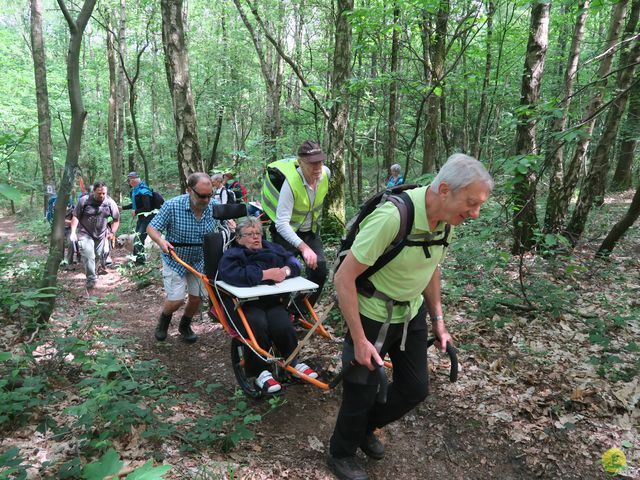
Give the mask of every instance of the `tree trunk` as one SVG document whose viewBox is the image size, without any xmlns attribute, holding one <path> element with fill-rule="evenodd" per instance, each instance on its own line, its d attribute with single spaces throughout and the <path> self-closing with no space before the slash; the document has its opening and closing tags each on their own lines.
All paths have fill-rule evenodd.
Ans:
<svg viewBox="0 0 640 480">
<path fill-rule="evenodd" d="M 46 212 L 50 196 L 55 193 L 56 183 L 52 149 L 51 122 L 48 93 L 46 67 L 46 59 L 42 29 L 42 0 L 31 0 L 31 41 L 35 80 L 38 122 L 38 144 L 40 163 L 42 171 L 43 187 L 43 212 Z"/>
<path fill-rule="evenodd" d="M 548 233 L 559 233 L 563 225 L 560 199 L 563 193 L 564 161 L 564 141 L 561 136 L 566 126 L 569 109 L 573 92 L 573 85 L 577 70 L 584 31 L 585 23 L 589 8 L 590 0 L 582 0 L 578 5 L 578 11 L 572 37 L 567 66 L 564 77 L 564 87 L 563 98 L 559 105 L 562 109 L 562 116 L 554 120 L 548 136 L 549 140 L 544 163 L 551 169 L 549 191 L 546 208 L 544 231 Z"/>
<path fill-rule="evenodd" d="M 595 87 L 595 91 L 589 100 L 583 119 L 583 133 L 577 142 L 574 153 L 565 173 L 562 191 L 557 201 L 556 224 L 563 224 L 565 219 L 572 196 L 578 182 L 579 176 L 590 142 L 597 114 L 603 104 L 603 97 L 616 48 L 615 47 L 619 39 L 628 0 L 621 0 L 611 8 L 613 9 L 608 36 L 601 62 L 597 74 L 597 83 Z"/>
<path fill-rule="evenodd" d="M 397 146 L 398 114 L 398 72 L 399 40 L 400 33 L 399 30 L 399 23 L 400 9 L 396 1 L 394 2 L 393 17 L 393 23 L 391 53 L 391 65 L 389 75 L 391 79 L 389 89 L 388 131 L 386 147 L 383 166 L 384 170 L 388 171 L 391 165 L 395 163 L 395 151 Z"/>
<path fill-rule="evenodd" d="M 118 97 L 117 92 L 117 65 L 115 59 L 115 52 L 114 35 L 112 29 L 111 17 L 108 13 L 107 21 L 106 44 L 109 73 L 108 125 L 107 126 L 107 133 L 113 184 L 110 196 L 118 202 L 122 200 L 120 187 L 123 176 L 122 165 L 117 153 L 116 138 L 116 133 L 118 125 L 118 111 L 119 107 L 117 104 Z"/>
<path fill-rule="evenodd" d="M 83 33 L 95 6 L 96 0 L 85 0 L 76 20 L 71 17 L 64 0 L 56 0 L 68 24 L 70 36 L 67 59 L 67 81 L 72 118 L 67 148 L 65 167 L 58 193 L 58 198 L 65 199 L 69 197 L 77 169 L 84 123 L 87 113 L 84 109 L 79 71 L 79 59 L 82 43 Z M 43 277 L 41 281 L 41 288 L 54 290 L 57 284 L 57 272 L 63 255 L 64 237 L 64 220 L 67 201 L 57 201 L 56 206 L 55 220 L 49 246 L 49 252 Z M 51 297 L 41 305 L 39 313 L 38 324 L 47 324 L 55 306 L 55 297 Z"/>
<path fill-rule="evenodd" d="M 127 90 L 124 72 L 121 64 L 119 62 L 118 67 L 118 75 L 117 82 L 118 86 L 117 93 L 117 107 L 118 105 L 117 124 L 116 150 L 121 169 L 124 170 L 125 165 L 124 161 L 125 155 L 126 105 Z M 120 0 L 119 17 L 118 53 L 122 58 L 126 58 L 126 0 Z M 133 160 L 129 154 L 129 159 L 128 172 L 136 168 L 131 164 Z"/>
<path fill-rule="evenodd" d="M 213 144 L 211 150 L 211 154 L 208 162 L 205 171 L 210 173 L 213 168 L 217 163 L 217 151 L 221 132 L 223 120 L 223 116 L 224 110 L 222 106 L 220 106 L 217 116 L 216 129 L 214 136 Z"/>
<path fill-rule="evenodd" d="M 185 29 L 183 11 L 183 0 L 161 0 L 162 18 L 162 34 L 168 83 L 172 99 L 177 141 L 177 156 L 181 185 L 186 189 L 186 178 L 193 172 L 203 171 L 204 167 L 201 156 L 198 138 L 196 112 L 192 92 L 189 70 L 188 52 L 185 40 Z"/>
<path fill-rule="evenodd" d="M 282 57 L 275 52 L 273 48 L 265 47 L 263 40 L 256 32 L 243 10 L 239 0 L 233 0 L 240 16 L 251 37 L 257 54 L 266 88 L 266 101 L 265 122 L 263 126 L 263 133 L 265 140 L 265 151 L 268 162 L 273 161 L 277 159 L 276 143 L 278 138 L 282 135 L 282 130 L 280 110 L 280 102 L 282 94 L 284 67 Z M 251 7 L 253 11 L 257 7 Z M 278 4 L 282 7 L 282 3 Z M 257 14 L 256 10 L 253 14 Z"/>
<path fill-rule="evenodd" d="M 328 159 L 328 165 L 332 173 L 326 204 L 326 215 L 325 220 L 331 227 L 340 228 L 342 234 L 345 224 L 345 205 L 344 201 L 345 173 L 344 160 L 345 144 L 349 115 L 349 93 L 347 88 L 349 79 L 351 75 L 351 59 L 352 27 L 349 21 L 349 16 L 353 9 L 354 0 L 338 0 L 337 5 L 334 48 L 332 78 L 331 82 L 333 103 L 331 110 L 330 123 L 335 127 L 328 129 L 329 138 Z"/>
<path fill-rule="evenodd" d="M 613 227 L 599 248 L 596 255 L 604 257 L 608 256 L 613 250 L 618 241 L 626 232 L 631 225 L 633 225 L 640 215 L 640 182 L 639 185 L 632 200 L 630 207 L 624 217 L 617 223 Z"/>
<path fill-rule="evenodd" d="M 621 129 L 620 149 L 619 151 L 616 169 L 612 180 L 611 189 L 615 191 L 618 190 L 626 190 L 632 186 L 632 169 L 633 161 L 637 144 L 640 137 L 640 82 L 636 81 L 630 92 L 629 101 L 629 105 L 626 120 Z"/>
<path fill-rule="evenodd" d="M 487 101 L 492 63 L 492 47 L 493 25 L 493 18 L 495 10 L 495 5 L 493 1 L 489 0 L 487 4 L 486 45 L 486 53 L 485 68 L 479 108 L 474 133 L 473 145 L 471 149 L 472 154 L 475 158 L 480 159 L 481 151 L 481 139 L 483 136 L 483 130 L 482 126 L 487 110 Z"/>
<path fill-rule="evenodd" d="M 609 160 L 609 153 L 615 143 L 615 139 L 622 115 L 624 111 L 628 97 L 628 90 L 634 78 L 635 66 L 640 60 L 640 40 L 635 40 L 629 54 L 624 56 L 622 68 L 619 72 L 614 100 L 609 108 L 606 121 L 588 172 L 566 233 L 574 245 L 583 233 L 589 213 L 594 204 L 603 193 L 608 171 Z"/>
<path fill-rule="evenodd" d="M 518 254 L 531 249 L 535 242 L 534 233 L 537 227 L 536 204 L 536 177 L 537 173 L 535 162 L 527 161 L 528 156 L 537 155 L 536 134 L 536 119 L 535 112 L 540 96 L 540 89 L 548 44 L 548 35 L 550 3 L 533 3 L 531 13 L 530 32 L 527 46 L 525 64 L 522 79 L 520 107 L 518 115 L 518 124 L 516 134 L 516 155 L 521 157 L 520 166 L 526 167 L 526 170 L 515 169 L 514 177 L 514 211 L 513 220 L 514 236 L 513 253 Z"/>
</svg>

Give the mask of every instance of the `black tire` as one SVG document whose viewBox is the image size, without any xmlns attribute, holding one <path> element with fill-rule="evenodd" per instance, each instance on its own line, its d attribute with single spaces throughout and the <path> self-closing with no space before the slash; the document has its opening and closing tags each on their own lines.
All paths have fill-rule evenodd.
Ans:
<svg viewBox="0 0 640 480">
<path fill-rule="evenodd" d="M 247 376 L 244 366 L 244 358 L 245 346 L 238 338 L 233 338 L 231 344 L 231 358 L 233 370 L 238 383 L 242 391 L 248 396 L 255 399 L 263 397 L 263 393 L 255 384 L 255 378 Z"/>
</svg>

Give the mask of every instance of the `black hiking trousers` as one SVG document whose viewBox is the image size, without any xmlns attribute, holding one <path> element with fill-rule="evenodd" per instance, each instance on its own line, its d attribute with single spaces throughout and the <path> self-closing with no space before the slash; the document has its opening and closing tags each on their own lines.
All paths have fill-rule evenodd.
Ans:
<svg viewBox="0 0 640 480">
<path fill-rule="evenodd" d="M 318 289 L 307 298 L 313 307 L 321 295 L 328 273 L 327 265 L 324 253 L 323 245 L 320 236 L 311 231 L 305 232 L 295 232 L 317 255 L 317 266 L 315 270 L 305 266 L 305 278 L 319 285 Z M 300 252 L 282 237 L 277 231 L 275 227 L 275 223 L 272 223 L 270 229 L 272 241 L 282 246 L 288 251 L 301 257 Z M 304 314 L 307 310 L 304 304 L 300 299 L 296 298 L 295 302 L 299 310 Z"/>
<path fill-rule="evenodd" d="M 383 358 L 387 352 L 393 364 L 393 380 L 388 387 L 386 404 L 376 403 L 379 378 L 377 372 L 372 372 L 363 366 L 356 367 L 346 374 L 343 381 L 342 401 L 333 434 L 330 440 L 330 455 L 335 458 L 353 457 L 369 432 L 382 427 L 402 417 L 426 398 L 429 390 L 427 366 L 427 348 L 428 332 L 426 318 L 426 308 L 424 303 L 418 312 L 409 322 L 404 352 L 400 350 L 404 324 L 391 324 L 380 353 Z M 361 315 L 361 320 L 367 339 L 374 345 L 383 322 L 370 319 Z M 352 339 L 348 334 L 345 339 L 342 360 L 344 369 L 354 357 Z"/>
</svg>

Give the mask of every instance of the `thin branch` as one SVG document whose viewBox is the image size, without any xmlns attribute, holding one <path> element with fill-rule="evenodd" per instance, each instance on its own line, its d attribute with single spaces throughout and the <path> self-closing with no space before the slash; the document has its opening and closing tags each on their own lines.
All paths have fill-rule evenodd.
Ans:
<svg viewBox="0 0 640 480">
<path fill-rule="evenodd" d="M 77 33 L 77 26 L 75 21 L 68 10 L 64 0 L 57 0 L 57 2 L 67 22 L 72 33 Z"/>
</svg>

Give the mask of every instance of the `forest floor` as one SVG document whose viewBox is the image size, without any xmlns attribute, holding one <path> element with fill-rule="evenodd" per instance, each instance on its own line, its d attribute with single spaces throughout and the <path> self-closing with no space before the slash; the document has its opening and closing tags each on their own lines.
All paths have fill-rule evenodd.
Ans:
<svg viewBox="0 0 640 480">
<path fill-rule="evenodd" d="M 593 317 L 588 305 L 575 304 L 575 311 L 547 319 L 524 315 L 505 323 L 476 319 L 473 303 L 459 301 L 447 307 L 448 326 L 460 347 L 460 374 L 457 383 L 448 383 L 448 359 L 430 349 L 431 394 L 426 401 L 399 421 L 378 432 L 387 452 L 384 461 L 370 461 L 359 453 L 362 464 L 372 479 L 448 478 L 453 479 L 607 479 L 600 462 L 602 453 L 612 447 L 626 446 L 628 465 L 621 478 L 639 478 L 640 444 L 638 403 L 640 396 L 639 378 L 612 379 L 599 375 L 589 358 L 602 348 L 589 342 L 590 328 L 585 319 Z M 214 411 L 217 404 L 228 402 L 238 387 L 230 363 L 230 337 L 204 313 L 193 321 L 199 340 L 192 346 L 181 341 L 177 332 L 178 314 L 174 318 L 166 343 L 156 342 L 152 334 L 164 298 L 157 254 L 145 269 L 117 268 L 100 277 L 98 296 L 87 299 L 81 267 L 59 273 L 61 292 L 52 320 L 53 330 L 64 327 L 88 309 L 105 308 L 105 327 L 125 339 L 140 360 L 158 359 L 171 383 L 184 393 L 202 393 L 203 385 L 214 383 L 222 385 L 196 401 L 177 406 L 183 416 L 198 411 Z M 326 464 L 328 445 L 340 399 L 340 387 L 329 392 L 299 383 L 286 388 L 276 409 L 265 400 L 249 400 L 250 407 L 263 418 L 250 426 L 256 436 L 227 452 L 213 446 L 191 453 L 180 453 L 180 439 L 172 437 L 159 444 L 149 444 L 135 429 L 117 448 L 127 465 L 140 465 L 152 456 L 174 466 L 165 478 L 334 479 Z M 0 450 L 17 445 L 30 464 L 29 478 L 46 478 L 44 460 L 62 460 L 73 451 L 60 447 L 52 436 L 35 432 L 35 425 L 26 424 L 13 430 L 0 441 Z M 340 344 L 316 338 L 302 350 L 301 357 L 329 379 L 338 369 Z M 617 267 L 632 291 L 630 308 L 637 311 L 640 289 L 638 244 L 631 244 L 632 251 L 618 252 Z M 0 218 L 0 243 L 17 244 L 25 237 L 12 217 Z M 613 294 L 601 278 L 586 273 L 581 279 L 581 290 L 586 297 L 592 293 Z M 0 351 L 17 348 L 25 339 L 9 328 L 0 337 Z M 615 338 L 612 342 L 640 341 L 637 321 L 624 327 L 633 338 Z M 46 255 L 45 245 L 22 241 L 28 255 Z M 114 250 L 115 264 L 125 265 L 127 250 Z M 621 346 L 618 357 L 627 362 L 625 351 Z"/>
</svg>

